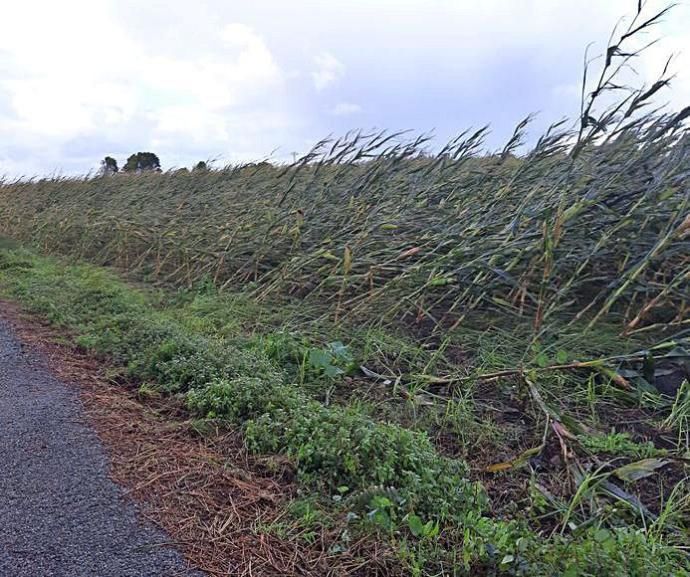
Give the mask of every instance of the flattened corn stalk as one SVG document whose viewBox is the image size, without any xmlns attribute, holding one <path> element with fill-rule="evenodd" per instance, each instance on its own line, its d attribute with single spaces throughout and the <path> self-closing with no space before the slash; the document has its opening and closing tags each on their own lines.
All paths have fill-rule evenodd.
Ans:
<svg viewBox="0 0 690 577">
<path fill-rule="evenodd" d="M 629 310 L 627 322 L 636 327 L 662 305 L 680 310 L 687 303 L 690 242 L 685 227 L 689 206 L 690 139 L 684 130 L 658 138 L 659 118 L 649 118 L 605 145 L 592 145 L 572 159 L 565 154 L 567 135 L 544 141 L 523 158 L 477 155 L 478 136 L 453 141 L 437 156 L 422 155 L 417 142 L 392 145 L 380 135 L 359 135 L 332 144 L 329 151 L 310 153 L 308 161 L 281 168 L 269 165 L 193 173 L 174 173 L 73 180 L 59 179 L 7 182 L 0 188 L 0 233 L 36 244 L 46 251 L 122 267 L 160 282 L 189 285 L 208 278 L 219 287 L 250 290 L 257 299 L 290 295 L 331 306 L 333 315 L 371 320 L 416 317 L 422 309 L 448 327 L 476 308 L 532 316 L 537 327 L 557 315 L 576 319 L 587 314 L 593 323 L 614 311 Z M 373 159 L 376 142 L 384 142 L 385 149 Z"/>
<path fill-rule="evenodd" d="M 431 155 L 428 135 L 353 132 L 339 139 L 324 139 L 294 164 L 272 165 L 266 162 L 215 170 L 70 179 L 0 181 L 0 234 L 32 243 L 46 251 L 119 267 L 156 282 L 185 286 L 208 280 L 222 289 L 246 290 L 258 300 L 294 296 L 321 305 L 330 317 L 372 323 L 408 319 L 454 328 L 473 311 L 507 313 L 531 318 L 538 333 L 553 319 L 588 320 L 590 325 L 615 315 L 629 331 L 657 321 L 655 311 L 675 311 L 678 321 L 688 309 L 690 252 L 690 136 L 684 122 L 690 115 L 690 107 L 673 114 L 641 111 L 655 93 L 669 83 L 663 76 L 649 88 L 627 89 L 627 96 L 597 114 L 595 105 L 602 94 L 623 89 L 613 79 L 636 52 L 621 48 L 634 36 L 657 22 L 664 12 L 650 18 L 638 17 L 606 51 L 606 60 L 597 85 L 587 94 L 585 73 L 581 116 L 572 130 L 562 122 L 552 125 L 527 154 L 514 156 L 524 139 L 529 117 L 520 123 L 504 148 L 496 155 L 482 151 L 487 128 L 464 132 Z"/>
</svg>

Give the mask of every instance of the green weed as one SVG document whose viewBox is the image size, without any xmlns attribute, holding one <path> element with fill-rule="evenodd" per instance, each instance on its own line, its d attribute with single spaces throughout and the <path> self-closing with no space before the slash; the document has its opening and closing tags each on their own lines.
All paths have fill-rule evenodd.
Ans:
<svg viewBox="0 0 690 577">
<path fill-rule="evenodd" d="M 629 434 L 625 433 L 618 433 L 615 430 L 605 435 L 582 435 L 577 438 L 583 446 L 594 453 L 601 453 L 611 455 L 616 457 L 621 456 L 626 456 L 635 459 L 651 458 L 652 457 L 666 455 L 667 451 L 658 448 L 650 441 L 639 443 L 632 440 Z"/>
</svg>

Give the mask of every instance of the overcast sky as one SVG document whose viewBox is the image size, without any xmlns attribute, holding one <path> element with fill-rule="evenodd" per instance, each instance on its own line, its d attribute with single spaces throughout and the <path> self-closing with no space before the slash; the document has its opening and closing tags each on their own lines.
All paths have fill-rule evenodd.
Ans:
<svg viewBox="0 0 690 577">
<path fill-rule="evenodd" d="M 601 51 L 617 18 L 635 9 L 635 0 L 217 0 L 0 0 L 0 175 L 80 174 L 96 168 L 105 155 L 113 155 L 121 164 L 132 151 L 153 151 L 159 155 L 164 167 L 189 166 L 200 159 L 219 158 L 221 163 L 261 159 L 272 153 L 280 160 L 307 149 L 319 138 L 357 128 L 434 130 L 440 142 L 468 127 L 492 124 L 491 146 L 498 146 L 527 113 L 539 112 L 534 130 L 577 111 L 584 48 L 594 40 L 593 53 Z M 673 68 L 678 74 L 673 90 L 664 95 L 676 108 L 690 103 L 690 8 L 683 2 L 655 32 L 667 37 L 638 62 L 640 80 L 654 80 L 669 53 L 677 53 Z M 647 9 L 650 14 L 665 3 L 650 0 Z"/>
</svg>

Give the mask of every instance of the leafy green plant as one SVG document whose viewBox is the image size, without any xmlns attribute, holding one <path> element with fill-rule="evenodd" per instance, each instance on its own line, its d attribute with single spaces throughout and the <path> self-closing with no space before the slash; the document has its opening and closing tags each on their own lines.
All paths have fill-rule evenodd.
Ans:
<svg viewBox="0 0 690 577">
<path fill-rule="evenodd" d="M 375 495 L 371 500 L 367 517 L 373 524 L 387 532 L 393 533 L 397 525 L 397 517 L 395 503 L 390 499 L 383 495 Z"/>
<path fill-rule="evenodd" d="M 440 528 L 438 522 L 431 520 L 425 523 L 422 520 L 418 515 L 410 514 L 406 516 L 407 523 L 411 533 L 416 537 L 422 539 L 433 539 L 439 535 Z"/>
<path fill-rule="evenodd" d="M 303 373 L 310 371 L 320 374 L 332 379 L 345 374 L 353 369 L 353 358 L 348 348 L 341 341 L 335 341 L 330 343 L 324 348 L 310 348 L 306 351 L 303 363 Z"/>
</svg>

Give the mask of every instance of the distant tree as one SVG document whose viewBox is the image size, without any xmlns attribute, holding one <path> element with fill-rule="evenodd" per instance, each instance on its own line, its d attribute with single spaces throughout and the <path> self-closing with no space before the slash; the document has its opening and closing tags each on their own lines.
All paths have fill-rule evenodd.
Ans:
<svg viewBox="0 0 690 577">
<path fill-rule="evenodd" d="M 126 163 L 123 167 L 123 170 L 127 172 L 158 171 L 160 171 L 160 161 L 156 154 L 148 152 L 139 152 L 129 156 Z"/>
<path fill-rule="evenodd" d="M 123 167 L 123 171 L 128 172 L 136 172 L 139 168 L 139 159 L 138 154 L 133 154 L 129 156 L 124 166 Z"/>
<path fill-rule="evenodd" d="M 203 171 L 208 170 L 208 166 L 206 162 L 204 161 L 199 161 L 193 168 L 193 170 L 198 171 Z"/>
<path fill-rule="evenodd" d="M 149 152 L 140 153 L 140 165 L 142 170 L 160 170 L 161 168 L 160 161 L 157 155 Z"/>
<path fill-rule="evenodd" d="M 101 170 L 103 175 L 110 175 L 118 172 L 119 170 L 116 160 L 113 157 L 107 156 L 101 161 Z"/>
</svg>

